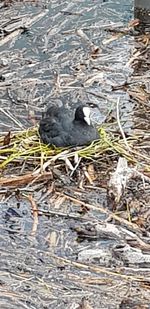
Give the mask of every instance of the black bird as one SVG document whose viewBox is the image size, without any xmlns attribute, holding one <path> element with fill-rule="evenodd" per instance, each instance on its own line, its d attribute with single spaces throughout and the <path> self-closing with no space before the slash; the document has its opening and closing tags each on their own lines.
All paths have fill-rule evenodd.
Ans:
<svg viewBox="0 0 150 309">
<path fill-rule="evenodd" d="M 44 117 L 40 122 L 39 127 L 39 132 L 42 142 L 46 144 L 50 144 L 59 147 L 76 146 L 80 146 L 88 144 L 94 140 L 99 139 L 99 135 L 97 129 L 91 124 L 90 115 L 90 108 L 85 105 L 81 105 L 77 107 L 73 120 L 69 111 L 63 107 L 55 107 L 55 106 L 48 108 L 48 109 Z"/>
</svg>

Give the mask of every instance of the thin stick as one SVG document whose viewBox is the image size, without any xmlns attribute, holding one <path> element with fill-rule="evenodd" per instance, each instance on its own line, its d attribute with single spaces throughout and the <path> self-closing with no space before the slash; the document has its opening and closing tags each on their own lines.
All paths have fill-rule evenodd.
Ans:
<svg viewBox="0 0 150 309">
<path fill-rule="evenodd" d="M 24 129 L 24 126 L 19 122 L 21 121 L 17 121 L 19 120 L 15 119 L 13 115 L 12 115 L 8 112 L 7 112 L 2 108 L 0 108 L 0 111 L 3 113 L 9 118 L 16 124 L 17 124 L 19 128 Z"/>
<path fill-rule="evenodd" d="M 38 222 L 38 210 L 37 205 L 31 194 L 30 193 L 27 197 L 30 202 L 32 208 L 33 214 L 33 222 L 31 235 L 34 236 L 35 236 L 37 230 Z"/>
<path fill-rule="evenodd" d="M 129 151 L 130 151 L 130 147 L 129 146 L 126 138 L 122 127 L 120 121 L 119 110 L 120 96 L 117 101 L 117 122 L 122 136 L 125 144 L 128 150 Z"/>
<path fill-rule="evenodd" d="M 119 222 L 124 224 L 126 226 L 130 227 L 134 230 L 136 231 L 140 231 L 139 227 L 135 224 L 126 220 L 127 219 L 122 218 L 117 215 L 113 213 L 109 213 L 111 212 L 107 209 L 105 209 L 99 205 L 97 206 L 87 203 L 86 203 L 83 201 L 77 199 L 71 196 L 66 193 L 63 194 L 67 197 L 66 198 L 80 206 L 81 206 L 81 205 L 93 210 L 95 210 L 107 215 L 110 215 L 110 217 Z"/>
</svg>

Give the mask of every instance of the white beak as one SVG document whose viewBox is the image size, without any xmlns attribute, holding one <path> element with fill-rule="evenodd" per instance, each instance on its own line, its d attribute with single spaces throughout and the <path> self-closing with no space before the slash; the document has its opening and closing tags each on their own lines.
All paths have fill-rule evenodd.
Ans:
<svg viewBox="0 0 150 309">
<path fill-rule="evenodd" d="M 90 117 L 90 108 L 88 107 L 83 107 L 84 118 L 85 122 L 89 125 L 91 124 Z"/>
<path fill-rule="evenodd" d="M 84 119 L 86 123 L 90 126 L 91 122 L 89 117 L 85 116 Z"/>
</svg>

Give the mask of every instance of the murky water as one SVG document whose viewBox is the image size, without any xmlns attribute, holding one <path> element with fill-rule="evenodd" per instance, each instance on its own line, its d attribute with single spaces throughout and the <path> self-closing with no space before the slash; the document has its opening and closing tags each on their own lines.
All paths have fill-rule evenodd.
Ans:
<svg viewBox="0 0 150 309">
<path fill-rule="evenodd" d="M 72 1 L 56 1 L 44 1 L 36 6 L 28 4 L 24 5 L 18 4 L 0 10 L 1 27 L 11 19 L 24 18 L 24 23 L 38 14 L 43 14 L 39 21 L 28 27 L 28 31 L 16 36 L 0 47 L 0 73 L 2 77 L 0 83 L 0 124 L 1 132 L 7 132 L 11 130 L 18 130 L 33 125 L 28 118 L 28 114 L 33 111 L 40 116 L 42 111 L 50 104 L 63 104 L 69 108 L 73 108 L 80 102 L 93 102 L 99 106 L 99 110 L 94 111 L 94 118 L 99 124 L 104 120 L 110 109 L 116 114 L 116 99 L 120 96 L 122 115 L 126 129 L 131 127 L 132 119 L 132 105 L 126 93 L 122 91 L 112 93 L 112 87 L 122 83 L 127 80 L 132 72 L 128 65 L 130 54 L 133 44 L 133 37 L 123 36 L 110 42 L 112 35 L 108 30 L 112 27 L 127 25 L 129 20 L 133 18 L 133 1 L 129 0 L 111 1 L 90 0 Z M 52 255 L 56 254 L 63 258 L 68 258 L 75 261 L 78 252 L 84 245 L 88 247 L 88 243 L 78 243 L 76 234 L 71 227 L 76 223 L 75 218 L 61 218 L 56 214 L 48 217 L 43 215 L 39 218 L 38 228 L 36 234 L 32 236 L 33 220 L 31 206 L 26 197 L 30 193 L 35 194 L 38 205 L 42 210 L 53 210 L 65 213 L 67 209 L 73 209 L 73 214 L 79 212 L 72 202 L 60 201 L 61 196 L 49 197 L 42 202 L 43 191 L 37 186 L 29 186 L 24 191 L 20 201 L 13 191 L 7 192 L 1 191 L 0 220 L 1 277 L 0 282 L 0 308 L 4 309 L 29 308 L 66 308 L 70 309 L 74 299 L 79 300 L 84 296 L 90 296 L 97 308 L 116 308 L 120 300 L 113 300 L 113 292 L 108 292 L 110 299 L 104 295 L 100 295 L 98 285 L 95 288 L 87 285 L 87 290 L 75 280 L 78 275 L 78 269 L 72 271 L 71 265 L 63 266 L 59 260 L 56 264 Z M 95 204 L 104 202 L 106 195 L 105 189 L 89 193 L 88 198 Z M 92 55 L 90 41 L 100 49 L 98 54 Z M 82 30 L 90 40 L 84 40 L 76 30 Z M 74 278 L 73 285 L 70 278 Z"/>
<path fill-rule="evenodd" d="M 109 43 L 109 40 L 112 35 L 108 30 L 109 28 L 127 24 L 129 20 L 133 17 L 133 12 L 132 1 L 101 1 L 56 1 L 46 2 L 46 7 L 41 3 L 36 6 L 27 4 L 25 5 L 14 5 L 8 9 L 0 9 L 1 19 L 6 21 L 1 24 L 9 24 L 10 18 L 22 20 L 22 25 L 28 25 L 27 19 L 32 19 L 39 14 L 44 14 L 42 18 L 31 26 L 27 26 L 28 31 L 15 37 L 0 47 L 1 57 L 1 70 L 2 80 L 0 84 L 1 100 L 1 111 L 0 115 L 1 125 L 1 130 L 6 132 L 12 129 L 17 130 L 23 127 L 29 127 L 31 123 L 28 119 L 28 113 L 34 110 L 40 117 L 41 111 L 51 104 L 65 105 L 72 109 L 80 102 L 93 102 L 99 105 L 100 111 L 95 111 L 97 123 L 101 123 L 107 114 L 110 108 L 113 110 L 112 102 L 116 102 L 117 93 L 112 95 L 111 86 L 120 84 L 126 80 L 131 73 L 127 64 L 130 54 L 132 40 L 128 37 L 124 36 Z M 82 30 L 91 42 L 100 49 L 99 55 L 91 56 L 90 44 L 77 34 L 77 30 Z M 128 101 L 128 97 L 123 93 L 119 93 L 121 96 L 121 104 L 124 109 L 131 111 L 133 106 Z M 4 29 L 9 30 L 7 25 Z M 94 75 L 98 76 L 93 79 Z"/>
</svg>

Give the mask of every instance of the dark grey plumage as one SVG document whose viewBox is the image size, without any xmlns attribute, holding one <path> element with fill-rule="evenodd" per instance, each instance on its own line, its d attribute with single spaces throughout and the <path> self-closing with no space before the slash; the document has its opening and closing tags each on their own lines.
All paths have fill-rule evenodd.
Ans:
<svg viewBox="0 0 150 309">
<path fill-rule="evenodd" d="M 40 121 L 39 128 L 39 132 L 42 142 L 46 144 L 51 144 L 59 147 L 76 146 L 80 146 L 88 144 L 94 140 L 99 139 L 99 135 L 97 130 L 90 122 L 90 108 L 84 105 L 80 105 L 75 112 L 74 118 L 70 117 L 70 112 L 63 107 L 50 107 L 47 111 L 44 118 Z"/>
</svg>

